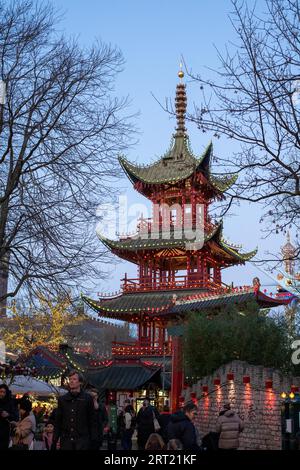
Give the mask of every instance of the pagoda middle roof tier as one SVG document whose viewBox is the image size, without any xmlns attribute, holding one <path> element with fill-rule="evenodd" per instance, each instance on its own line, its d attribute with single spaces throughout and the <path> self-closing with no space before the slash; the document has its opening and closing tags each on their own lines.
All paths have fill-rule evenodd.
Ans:
<svg viewBox="0 0 300 470">
<path fill-rule="evenodd" d="M 105 246 L 111 250 L 118 253 L 121 256 L 120 252 L 123 252 L 123 258 L 132 260 L 130 253 L 142 251 L 159 251 L 165 249 L 179 249 L 184 251 L 192 249 L 193 250 L 192 244 L 195 243 L 195 251 L 197 251 L 197 247 L 202 245 L 196 245 L 203 240 L 203 245 L 209 242 L 213 242 L 217 245 L 220 256 L 224 256 L 229 262 L 244 262 L 249 260 L 257 253 L 257 249 L 250 252 L 240 253 L 238 249 L 224 240 L 222 235 L 223 231 L 223 223 L 218 224 L 212 229 L 204 234 L 204 239 L 202 240 L 196 231 L 195 238 L 193 239 L 186 237 L 184 232 L 171 230 L 168 237 L 165 236 L 164 232 L 158 233 L 157 239 L 150 232 L 142 237 L 138 234 L 136 236 L 121 240 L 116 240 L 116 241 L 103 237 L 98 232 L 98 236 Z"/>
<path fill-rule="evenodd" d="M 212 143 L 210 143 L 200 157 L 195 157 L 190 148 L 188 135 L 181 136 L 175 135 L 172 139 L 172 143 L 170 149 L 156 162 L 149 165 L 143 166 L 133 164 L 123 157 L 119 157 L 119 161 L 125 173 L 133 184 L 140 182 L 152 185 L 157 185 L 167 183 L 174 184 L 189 178 L 193 173 L 201 172 L 206 178 L 213 190 L 221 194 L 228 189 L 235 183 L 237 176 L 233 174 L 224 176 L 214 176 L 211 172 Z"/>
<path fill-rule="evenodd" d="M 143 292 L 131 294 L 122 294 L 116 298 L 96 301 L 85 296 L 82 296 L 84 302 L 101 316 L 136 323 L 143 321 L 155 321 L 159 318 L 166 322 L 183 317 L 191 311 L 209 313 L 210 310 L 217 309 L 233 304 L 243 304 L 253 300 L 257 302 L 261 308 L 271 308 L 276 306 L 289 304 L 291 298 L 283 299 L 279 297 L 269 296 L 264 293 L 257 291 L 252 287 L 236 287 L 227 292 L 209 291 L 203 289 L 150 292 Z"/>
</svg>

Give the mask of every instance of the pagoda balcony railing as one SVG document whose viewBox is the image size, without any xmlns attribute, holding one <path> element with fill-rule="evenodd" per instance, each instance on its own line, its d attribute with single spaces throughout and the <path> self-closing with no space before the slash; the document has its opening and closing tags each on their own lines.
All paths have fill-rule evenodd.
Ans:
<svg viewBox="0 0 300 470">
<path fill-rule="evenodd" d="M 158 356 L 171 355 L 171 343 L 166 344 L 163 346 L 158 343 L 151 344 L 136 342 L 118 342 L 112 341 L 112 356 L 126 356 L 130 357 L 153 356 Z"/>
<path fill-rule="evenodd" d="M 128 293 L 128 292 L 145 291 L 161 291 L 166 290 L 189 289 L 220 290 L 227 291 L 231 287 L 221 282 L 214 282 L 213 278 L 205 279 L 201 277 L 196 277 L 194 272 L 194 274 L 180 276 L 176 276 L 171 280 L 164 280 L 144 277 L 143 280 L 137 278 L 135 279 L 128 279 L 126 275 L 122 280 L 123 281 L 122 288 L 123 292 Z"/>
<path fill-rule="evenodd" d="M 137 227 L 137 231 L 139 235 L 146 234 L 154 233 L 166 230 L 170 227 L 170 230 L 182 230 L 182 220 L 173 216 L 170 217 L 169 225 L 164 221 L 160 217 L 160 220 L 155 221 L 151 218 L 140 218 Z M 192 217 L 186 214 L 184 225 L 185 228 L 195 227 L 198 222 L 197 217 Z M 215 225 L 207 221 L 204 223 L 206 231 L 210 231 L 214 229 Z"/>
<path fill-rule="evenodd" d="M 159 237 L 163 238 L 165 233 L 167 237 L 171 233 L 176 232 L 180 234 L 182 233 L 183 227 L 181 221 L 172 217 L 169 226 L 162 222 L 162 220 L 155 222 L 150 218 L 144 219 L 140 219 L 137 226 L 137 230 L 129 233 L 124 233 L 116 232 L 116 236 L 120 238 L 118 239 L 121 241 L 127 240 L 138 237 L 138 236 L 147 238 L 153 234 L 159 234 Z M 191 228 L 195 230 L 198 222 L 194 217 L 192 221 L 191 218 L 186 218 L 184 225 L 184 230 Z M 204 224 L 205 232 L 211 232 L 217 226 L 207 221 Z"/>
</svg>

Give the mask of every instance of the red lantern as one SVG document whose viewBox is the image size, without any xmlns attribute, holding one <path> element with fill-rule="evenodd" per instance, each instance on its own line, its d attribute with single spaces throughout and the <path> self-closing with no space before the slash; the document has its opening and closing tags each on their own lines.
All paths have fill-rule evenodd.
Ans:
<svg viewBox="0 0 300 470">
<path fill-rule="evenodd" d="M 291 392 L 294 393 L 299 392 L 299 387 L 297 386 L 291 386 Z"/>
<path fill-rule="evenodd" d="M 207 386 L 202 386 L 202 391 L 205 393 L 209 392 L 208 391 L 208 386 L 206 385 Z"/>
<path fill-rule="evenodd" d="M 272 380 L 268 380 L 265 382 L 265 386 L 267 389 L 271 389 L 273 386 L 273 382 Z"/>
<path fill-rule="evenodd" d="M 244 376 L 243 379 L 243 383 L 245 384 L 249 384 L 250 382 L 250 376 Z"/>
<path fill-rule="evenodd" d="M 215 384 L 213 385 L 220 385 L 221 382 L 219 378 L 215 378 L 217 379 L 214 379 L 213 383 Z"/>
<path fill-rule="evenodd" d="M 227 380 L 229 381 L 233 381 L 234 379 L 234 374 L 232 373 L 228 373 L 227 376 Z"/>
<path fill-rule="evenodd" d="M 196 393 L 195 392 L 191 392 L 190 395 L 191 398 L 194 399 L 196 398 Z"/>
</svg>

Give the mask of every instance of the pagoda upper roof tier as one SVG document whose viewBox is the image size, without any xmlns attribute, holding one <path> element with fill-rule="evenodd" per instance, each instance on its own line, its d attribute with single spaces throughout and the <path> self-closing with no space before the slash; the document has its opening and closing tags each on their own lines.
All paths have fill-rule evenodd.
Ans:
<svg viewBox="0 0 300 470">
<path fill-rule="evenodd" d="M 202 173 L 205 177 L 208 184 L 215 193 L 222 193 L 227 190 L 235 183 L 237 176 L 233 174 L 224 176 L 213 175 L 211 171 L 212 143 L 210 143 L 200 157 L 195 157 L 192 152 L 189 143 L 189 137 L 185 134 L 183 135 L 177 135 L 173 136 L 170 149 L 155 163 L 145 166 L 136 165 L 130 162 L 123 157 L 119 157 L 120 164 L 128 177 L 133 184 L 140 182 L 150 185 L 173 184 L 183 181 L 190 177 L 195 173 Z"/>
<path fill-rule="evenodd" d="M 82 296 L 84 302 L 101 316 L 136 323 L 147 321 L 158 321 L 158 319 L 167 322 L 183 317 L 191 311 L 209 313 L 210 310 L 222 308 L 231 304 L 243 304 L 253 300 L 257 302 L 261 308 L 269 308 L 281 305 L 287 305 L 291 300 L 291 298 L 284 299 L 276 296 L 269 296 L 264 293 L 257 291 L 252 287 L 239 287 L 224 291 L 219 291 L 191 290 L 167 292 L 143 292 L 131 294 L 122 294 L 116 298 L 96 301 L 85 296 Z"/>
<path fill-rule="evenodd" d="M 98 236 L 105 246 L 123 258 L 135 262 L 135 258 L 131 255 L 140 251 L 159 251 L 165 249 L 179 249 L 184 251 L 189 250 L 198 251 L 196 243 L 201 241 L 197 231 L 194 239 L 187 238 L 184 232 L 170 229 L 170 233 L 166 236 L 163 231 L 158 233 L 156 239 L 151 232 L 142 236 L 138 235 L 121 240 L 116 241 L 103 237 L 98 232 Z M 239 249 L 225 241 L 223 237 L 223 224 L 221 222 L 212 229 L 206 232 L 204 236 L 203 244 L 200 249 L 210 242 L 215 245 L 215 251 L 211 245 L 210 252 L 218 252 L 218 256 L 222 257 L 230 264 L 242 263 L 251 259 L 257 253 L 257 249 L 244 253 L 239 252 Z M 193 250 L 193 242 L 196 248 Z"/>
</svg>

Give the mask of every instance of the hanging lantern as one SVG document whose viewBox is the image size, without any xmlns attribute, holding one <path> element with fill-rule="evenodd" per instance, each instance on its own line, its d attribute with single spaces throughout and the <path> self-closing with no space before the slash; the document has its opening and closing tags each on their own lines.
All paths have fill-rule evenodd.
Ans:
<svg viewBox="0 0 300 470">
<path fill-rule="evenodd" d="M 213 382 L 215 386 L 216 384 L 217 386 L 220 385 L 221 381 L 220 382 L 220 378 L 215 378 Z"/>
<path fill-rule="evenodd" d="M 267 380 L 265 383 L 265 388 L 270 389 L 273 387 L 273 381 L 271 380 Z"/>
<path fill-rule="evenodd" d="M 234 379 L 234 374 L 232 373 L 228 373 L 227 376 L 227 380 L 229 381 L 233 381 Z"/>
<path fill-rule="evenodd" d="M 243 379 L 243 384 L 249 384 L 250 382 L 250 376 L 244 376 Z"/>
<path fill-rule="evenodd" d="M 208 391 L 208 386 L 206 385 L 204 386 L 202 386 L 202 391 L 205 393 L 209 392 Z"/>
</svg>

